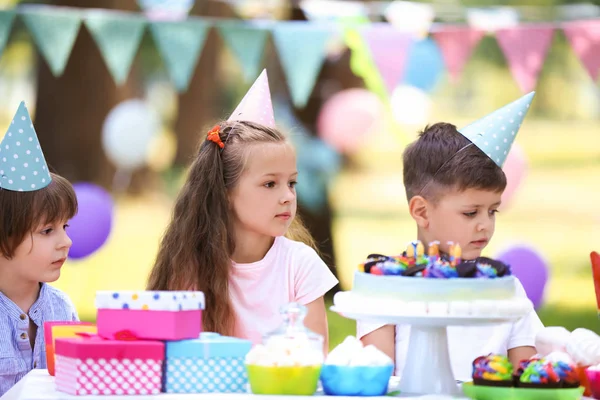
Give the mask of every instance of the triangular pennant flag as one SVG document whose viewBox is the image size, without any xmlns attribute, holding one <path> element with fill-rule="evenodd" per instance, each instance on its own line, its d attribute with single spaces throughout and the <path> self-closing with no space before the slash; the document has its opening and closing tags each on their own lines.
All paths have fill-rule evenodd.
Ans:
<svg viewBox="0 0 600 400">
<path fill-rule="evenodd" d="M 502 168 L 508 154 L 520 127 L 536 92 L 532 92 L 505 106 L 461 129 L 460 132 L 494 161 L 498 166 Z"/>
<path fill-rule="evenodd" d="M 195 69 L 209 30 L 211 26 L 209 23 L 198 19 L 189 19 L 184 21 L 172 22 L 155 22 L 150 24 L 150 29 L 156 43 L 165 63 L 170 76 L 176 87 L 179 92 L 186 91 Z"/>
<path fill-rule="evenodd" d="M 563 29 L 568 40 L 594 82 L 597 81 L 600 70 L 600 19 L 583 21 L 569 22 L 564 24 Z"/>
<path fill-rule="evenodd" d="M 73 10 L 68 10 L 41 6 L 43 7 L 28 7 L 21 14 L 22 17 L 41 53 L 48 64 L 54 76 L 60 76 L 64 71 L 81 25 L 81 17 L 79 13 Z"/>
<path fill-rule="evenodd" d="M 113 78 L 118 85 L 123 84 L 127 78 L 134 58 L 137 53 L 143 34 L 146 22 L 145 18 L 137 15 L 105 11 L 90 11 L 86 13 L 85 24 L 91 33 L 98 46 L 100 51 Z"/>
<path fill-rule="evenodd" d="M 24 102 L 21 102 L 17 111 L 0 145 L 0 189 L 15 191 L 35 191 L 47 186 L 51 181 L 49 171 L 34 128 L 31 119 Z"/>
<path fill-rule="evenodd" d="M 251 87 L 229 118 L 228 121 L 249 121 L 258 123 L 266 126 L 272 128 L 276 127 L 274 118 L 274 114 L 268 80 L 267 71 L 263 71 Z"/>
<path fill-rule="evenodd" d="M 389 95 L 400 82 L 403 76 L 408 53 L 413 43 L 413 37 L 409 34 L 405 32 L 397 30 L 388 24 L 372 24 L 362 31 L 363 36 L 370 50 L 373 60 L 379 71 L 384 81 Z"/>
<path fill-rule="evenodd" d="M 527 93 L 535 89 L 538 77 L 544 62 L 553 37 L 554 28 L 549 25 L 522 25 L 496 31 L 496 38 L 507 60 L 511 72 L 518 85 L 522 92 Z"/>
<path fill-rule="evenodd" d="M 432 35 L 437 43 L 442 53 L 446 67 L 449 73 L 452 82 L 456 83 L 459 80 L 465 65 L 471 56 L 471 54 L 485 34 L 484 31 L 464 26 L 445 26 L 439 30 L 432 32 Z"/>
<path fill-rule="evenodd" d="M 219 23 L 219 31 L 225 42 L 239 61 L 243 71 L 245 80 L 249 81 L 258 74 L 267 37 L 268 31 L 264 28 L 244 23 L 234 22 Z"/>
<path fill-rule="evenodd" d="M 293 102 L 296 107 L 304 107 L 312 91 L 326 55 L 326 45 L 332 33 L 331 28 L 314 23 L 309 23 L 297 21 L 279 23 L 273 28 L 274 39 L 291 94 Z"/>
<path fill-rule="evenodd" d="M 6 11 L 0 11 L 0 55 L 1 55 L 8 40 L 11 31 L 12 25 L 14 20 L 15 12 L 11 10 Z"/>
</svg>

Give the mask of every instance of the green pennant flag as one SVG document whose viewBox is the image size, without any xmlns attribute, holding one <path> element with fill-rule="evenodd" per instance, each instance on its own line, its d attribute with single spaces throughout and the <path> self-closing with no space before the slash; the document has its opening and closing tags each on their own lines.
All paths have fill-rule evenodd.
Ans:
<svg viewBox="0 0 600 400">
<path fill-rule="evenodd" d="M 11 30 L 12 26 L 14 20 L 15 12 L 11 10 L 6 11 L 0 11 L 0 55 L 1 55 L 7 42 L 10 35 Z"/>
<path fill-rule="evenodd" d="M 220 23 L 218 27 L 221 35 L 227 45 L 231 50 L 238 60 L 242 68 L 244 75 L 245 81 L 252 81 L 258 75 L 268 32 L 267 28 L 252 24 L 240 22 L 227 21 Z"/>
<path fill-rule="evenodd" d="M 317 24 L 297 21 L 277 23 L 274 28 L 274 38 L 294 104 L 297 107 L 304 107 L 312 91 L 326 55 L 327 42 L 332 33 L 331 28 Z"/>
<path fill-rule="evenodd" d="M 42 7 L 28 7 L 21 14 L 21 15 L 35 42 L 40 52 L 48 64 L 54 76 L 60 76 L 64 71 L 81 25 L 81 17 L 80 13 L 74 10 L 64 10 L 64 9 L 41 6 Z"/>
<path fill-rule="evenodd" d="M 140 15 L 101 11 L 91 11 L 86 13 L 85 20 L 85 24 L 96 42 L 110 72 L 117 85 L 123 84 L 128 77 L 131 66 L 139 47 L 143 34 L 146 23 L 146 19 Z"/>
<path fill-rule="evenodd" d="M 150 29 L 156 43 L 165 63 L 170 76 L 176 88 L 179 92 L 183 92 L 187 90 L 195 69 L 206 39 L 211 24 L 202 20 L 193 18 L 188 20 L 173 22 L 154 22 L 150 24 Z"/>
</svg>

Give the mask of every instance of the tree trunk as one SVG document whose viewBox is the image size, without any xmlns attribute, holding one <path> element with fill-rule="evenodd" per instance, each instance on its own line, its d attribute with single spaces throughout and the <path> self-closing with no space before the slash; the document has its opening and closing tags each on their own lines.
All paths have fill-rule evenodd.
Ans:
<svg viewBox="0 0 600 400">
<path fill-rule="evenodd" d="M 64 73 L 61 77 L 54 77 L 45 61 L 38 53 L 38 86 L 35 113 L 35 124 L 41 145 L 50 168 L 73 182 L 80 181 L 94 182 L 110 188 L 115 170 L 103 152 L 101 144 L 101 129 L 108 112 L 118 103 L 137 94 L 135 74 L 132 68 L 132 74 L 123 86 L 117 88 L 108 70 L 97 46 L 83 23 Z M 51 3 L 62 6 L 130 10 L 135 10 L 135 0 L 58 0 Z"/>
<path fill-rule="evenodd" d="M 209 124 L 214 122 L 221 117 L 219 108 L 223 101 L 223 91 L 219 84 L 218 62 L 219 56 L 224 48 L 222 41 L 214 27 L 209 33 L 196 68 L 187 91 L 179 95 L 178 116 L 175 123 L 175 131 L 178 142 L 175 164 L 181 167 L 188 167 L 198 147 L 199 140 L 210 128 Z M 229 18 L 233 17 L 233 13 L 229 6 L 221 2 L 200 2 L 200 5 L 195 7 L 193 11 L 203 16 Z"/>
</svg>

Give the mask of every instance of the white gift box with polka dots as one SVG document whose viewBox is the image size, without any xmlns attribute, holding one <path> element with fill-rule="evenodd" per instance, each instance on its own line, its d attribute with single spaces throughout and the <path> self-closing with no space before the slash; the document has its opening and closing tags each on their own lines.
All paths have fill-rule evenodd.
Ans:
<svg viewBox="0 0 600 400">
<path fill-rule="evenodd" d="M 201 331 L 202 321 L 202 311 L 205 305 L 204 293 L 197 291 L 97 291 L 96 296 L 97 319 L 98 335 L 111 340 L 118 332 L 129 331 L 138 339 L 161 340 L 174 340 L 193 339 L 198 337 Z"/>
<path fill-rule="evenodd" d="M 246 393 L 248 381 L 244 360 L 252 345 L 250 341 L 231 337 L 221 336 L 215 333 L 203 332 L 199 339 L 170 342 L 166 344 L 165 392 L 170 393 Z"/>
<path fill-rule="evenodd" d="M 165 347 L 163 342 L 137 340 L 125 341 L 105 340 L 94 338 L 56 339 L 55 358 L 56 365 L 55 380 L 57 390 L 73 395 L 151 395 L 160 393 L 162 384 L 164 355 Z"/>
</svg>

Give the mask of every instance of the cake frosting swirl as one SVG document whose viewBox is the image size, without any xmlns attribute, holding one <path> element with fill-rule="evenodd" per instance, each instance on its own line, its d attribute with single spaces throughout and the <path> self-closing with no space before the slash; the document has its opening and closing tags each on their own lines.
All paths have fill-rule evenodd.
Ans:
<svg viewBox="0 0 600 400">
<path fill-rule="evenodd" d="M 486 356 L 480 356 L 473 361 L 473 372 L 472 376 L 475 384 L 481 384 L 485 385 L 491 383 L 499 385 L 512 385 L 513 373 L 513 366 L 506 356 L 490 354 Z"/>
<path fill-rule="evenodd" d="M 543 358 L 531 360 L 525 365 L 523 371 L 519 377 L 519 385 L 523 386 L 524 383 L 526 386 L 535 385 L 540 385 L 548 387 L 575 387 L 579 386 L 579 380 L 575 365 L 560 360 L 553 362 Z"/>
</svg>

